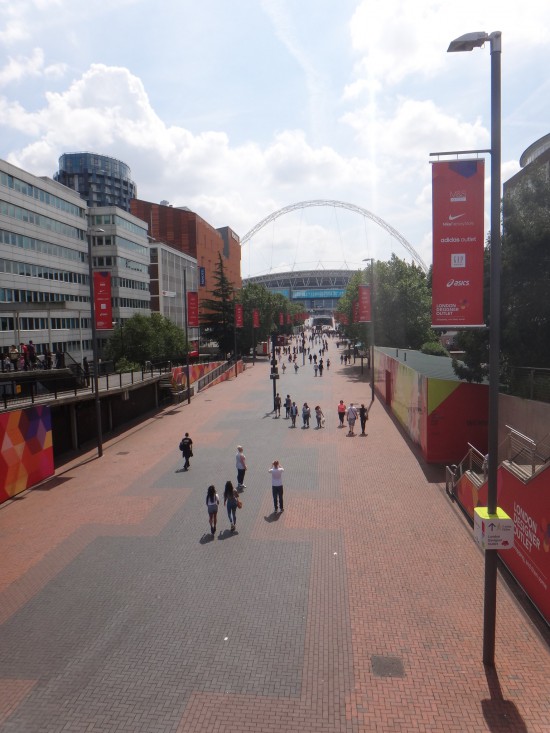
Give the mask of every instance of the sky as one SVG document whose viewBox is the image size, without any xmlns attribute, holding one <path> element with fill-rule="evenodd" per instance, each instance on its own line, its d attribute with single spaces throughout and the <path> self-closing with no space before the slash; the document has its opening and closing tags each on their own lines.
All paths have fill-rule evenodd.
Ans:
<svg viewBox="0 0 550 733">
<path fill-rule="evenodd" d="M 214 227 L 230 226 L 241 238 L 257 230 L 242 246 L 242 277 L 289 270 L 359 268 L 366 257 L 387 260 L 394 254 L 408 261 L 432 263 L 431 152 L 481 150 L 490 148 L 490 45 L 465 53 L 446 53 L 451 40 L 471 31 L 502 32 L 502 181 L 517 173 L 522 151 L 550 131 L 550 76 L 547 69 L 550 40 L 550 4 L 545 0 L 526 0 L 520 5 L 494 0 L 413 0 L 108 0 L 0 0 L 0 157 L 33 174 L 53 177 L 62 153 L 88 151 L 117 158 L 130 166 L 140 199 L 189 207 Z M 486 233 L 489 225 L 490 162 L 486 166 Z"/>
</svg>

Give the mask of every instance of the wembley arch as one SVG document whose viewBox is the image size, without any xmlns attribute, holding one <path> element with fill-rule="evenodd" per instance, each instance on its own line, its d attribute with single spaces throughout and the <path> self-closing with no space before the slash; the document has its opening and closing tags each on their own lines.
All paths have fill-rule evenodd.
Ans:
<svg viewBox="0 0 550 733">
<path fill-rule="evenodd" d="M 428 267 L 421 257 L 411 244 L 394 228 L 381 218 L 366 209 L 353 204 L 336 200 L 310 200 L 292 204 L 270 214 L 259 222 L 240 239 L 241 246 L 248 242 L 264 227 L 278 218 L 296 210 L 313 207 L 335 207 L 344 209 L 358 214 L 372 221 L 387 232 L 406 250 L 421 269 L 426 273 L 428 272 Z"/>
</svg>

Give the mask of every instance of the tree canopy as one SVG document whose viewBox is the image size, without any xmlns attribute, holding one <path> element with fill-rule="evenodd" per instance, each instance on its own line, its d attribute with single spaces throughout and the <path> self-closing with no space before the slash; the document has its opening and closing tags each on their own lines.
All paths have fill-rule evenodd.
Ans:
<svg viewBox="0 0 550 733">
<path fill-rule="evenodd" d="M 117 327 L 107 342 L 105 352 L 107 359 L 112 359 L 116 364 L 122 359 L 131 362 L 141 364 L 148 360 L 155 361 L 175 360 L 182 359 L 187 352 L 188 346 L 183 331 L 160 313 L 153 312 L 150 316 L 136 314 L 122 325 Z"/>
</svg>

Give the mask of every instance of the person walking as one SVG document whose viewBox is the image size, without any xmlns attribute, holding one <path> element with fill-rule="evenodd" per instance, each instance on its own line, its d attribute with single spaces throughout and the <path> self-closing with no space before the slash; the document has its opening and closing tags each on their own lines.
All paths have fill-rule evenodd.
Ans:
<svg viewBox="0 0 550 733">
<path fill-rule="evenodd" d="M 286 414 L 285 415 L 285 419 L 288 419 L 290 416 L 290 410 L 292 403 L 292 399 L 291 401 L 290 395 L 287 394 L 284 404 Z"/>
<path fill-rule="evenodd" d="M 274 408 L 275 416 L 276 418 L 280 418 L 281 405 L 281 398 L 279 393 L 277 393 L 274 400 Z"/>
<path fill-rule="evenodd" d="M 346 413 L 347 409 L 345 404 L 344 404 L 343 400 L 340 400 L 340 401 L 337 408 L 339 420 L 339 426 L 337 427 L 341 428 L 344 427 L 344 420 Z"/>
<path fill-rule="evenodd" d="M 314 372 L 314 376 L 317 377 L 318 368 L 318 364 L 315 362 L 313 366 Z"/>
<path fill-rule="evenodd" d="M 311 410 L 308 405 L 306 401 L 303 405 L 302 410 L 303 428 L 309 428 L 309 423 L 311 414 Z"/>
<path fill-rule="evenodd" d="M 359 416 L 361 427 L 361 435 L 365 435 L 366 422 L 368 419 L 368 410 L 363 403 L 359 409 Z"/>
<path fill-rule="evenodd" d="M 290 416 L 292 424 L 292 427 L 295 428 L 296 426 L 296 420 L 298 413 L 298 408 L 295 402 L 292 402 L 290 409 Z"/>
<path fill-rule="evenodd" d="M 283 376 L 286 371 L 286 364 L 284 361 L 282 364 L 282 368 Z"/>
<path fill-rule="evenodd" d="M 319 362 L 318 368 L 319 370 L 319 376 L 322 377 L 324 367 L 323 360 L 322 358 Z"/>
<path fill-rule="evenodd" d="M 231 481 L 227 481 L 225 485 L 224 494 L 224 506 L 226 506 L 228 516 L 230 523 L 231 532 L 235 531 L 236 527 L 236 513 L 239 499 L 237 491 L 235 490 Z"/>
<path fill-rule="evenodd" d="M 330 359 L 327 359 L 326 366 L 327 372 L 330 368 Z"/>
<path fill-rule="evenodd" d="M 347 418 L 349 429 L 348 436 L 355 436 L 354 429 L 355 422 L 357 418 L 357 411 L 354 406 L 353 402 L 351 402 L 347 412 Z"/>
<path fill-rule="evenodd" d="M 190 462 L 189 460 L 193 455 L 192 447 L 193 443 L 192 439 L 190 437 L 188 432 L 186 432 L 184 438 L 180 441 L 179 448 L 185 461 L 183 469 L 184 471 L 188 470 L 190 466 Z"/>
<path fill-rule="evenodd" d="M 207 490 L 206 501 L 211 534 L 214 535 L 216 530 L 217 520 L 217 515 L 220 501 L 214 485 L 210 485 Z"/>
<path fill-rule="evenodd" d="M 277 513 L 279 506 L 282 513 L 284 511 L 283 500 L 283 475 L 284 469 L 280 464 L 278 460 L 274 460 L 270 469 L 272 484 L 272 492 L 274 507 L 274 512 Z"/>
<path fill-rule="evenodd" d="M 244 484 L 244 478 L 247 468 L 246 461 L 246 457 L 243 450 L 243 447 L 239 445 L 237 448 L 236 458 L 237 480 L 237 490 L 243 490 L 247 487 Z"/>
<path fill-rule="evenodd" d="M 324 425 L 324 415 L 320 406 L 318 405 L 314 408 L 315 410 L 315 414 L 317 422 L 317 429 L 321 429 Z"/>
<path fill-rule="evenodd" d="M 299 369 L 298 365 L 295 361 L 294 363 L 294 367 L 295 373 L 296 374 L 298 373 L 298 369 Z"/>
</svg>

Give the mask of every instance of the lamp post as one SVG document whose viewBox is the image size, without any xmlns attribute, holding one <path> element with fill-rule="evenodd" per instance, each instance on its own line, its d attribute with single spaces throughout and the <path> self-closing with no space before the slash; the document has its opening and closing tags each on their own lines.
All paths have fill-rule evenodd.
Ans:
<svg viewBox="0 0 550 733">
<path fill-rule="evenodd" d="M 501 32 L 497 31 L 490 34 L 483 32 L 468 33 L 452 41 L 447 52 L 470 51 L 489 42 L 491 58 L 491 183 L 490 224 L 491 235 L 490 248 L 490 279 L 489 370 L 488 485 L 487 511 L 490 515 L 496 513 L 497 505 L 498 429 L 500 324 L 500 305 L 501 234 L 500 225 L 501 172 Z M 494 667 L 497 573 L 497 550 L 485 550 L 485 583 L 483 661 L 488 666 Z"/>
<path fill-rule="evenodd" d="M 102 437 L 101 405 L 99 394 L 98 365 L 98 355 L 95 310 L 94 283 L 93 277 L 92 254 L 92 235 L 102 233 L 106 230 L 99 228 L 89 228 L 87 232 L 88 261 L 89 273 L 89 285 L 91 325 L 93 373 L 93 384 L 95 408 L 96 433 L 97 449 L 98 458 L 103 456 Z"/>
<path fill-rule="evenodd" d="M 362 262 L 370 262 L 371 273 L 370 284 L 371 310 L 370 333 L 370 355 L 371 389 L 371 403 L 374 403 L 375 390 L 374 375 L 374 296 L 374 258 L 365 258 Z"/>
</svg>

